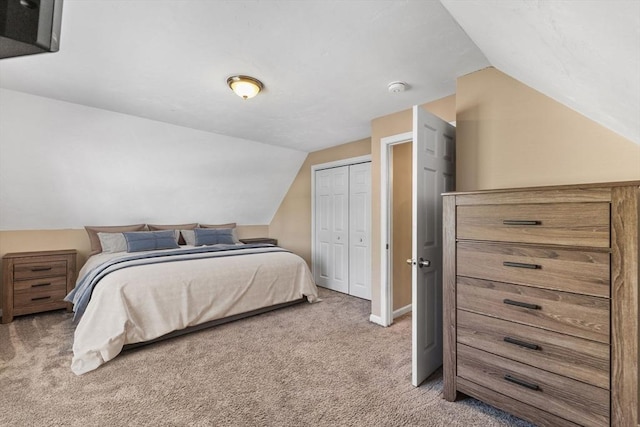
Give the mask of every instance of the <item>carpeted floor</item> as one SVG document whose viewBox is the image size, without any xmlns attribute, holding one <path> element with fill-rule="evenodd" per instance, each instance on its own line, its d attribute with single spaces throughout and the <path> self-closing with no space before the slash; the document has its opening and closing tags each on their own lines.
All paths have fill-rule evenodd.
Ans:
<svg viewBox="0 0 640 427">
<path fill-rule="evenodd" d="M 9 324 L 0 326 L 0 426 L 465 426 L 531 426 L 526 423 L 473 399 L 450 403 L 441 398 L 442 380 L 439 371 L 419 388 L 411 387 L 411 318 L 406 316 L 387 329 L 368 322 L 371 303 L 321 288 L 322 303 L 302 304 L 123 353 L 97 370 L 79 377 L 70 371 L 73 325 L 69 314 L 62 311 L 19 317 Z"/>
</svg>

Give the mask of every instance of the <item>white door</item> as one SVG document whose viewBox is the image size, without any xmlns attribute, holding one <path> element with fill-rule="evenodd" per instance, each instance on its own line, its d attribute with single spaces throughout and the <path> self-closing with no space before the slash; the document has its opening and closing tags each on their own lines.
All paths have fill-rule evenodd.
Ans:
<svg viewBox="0 0 640 427">
<path fill-rule="evenodd" d="M 412 279 L 412 384 L 417 387 L 442 364 L 443 351 L 442 340 L 442 203 L 441 193 L 454 190 L 455 128 L 446 122 L 428 113 L 418 106 L 413 107 L 413 174 Z"/>
<path fill-rule="evenodd" d="M 371 216 L 371 163 L 362 163 L 349 166 L 350 181 L 349 186 L 349 239 L 350 243 L 349 254 L 349 294 L 358 297 L 369 300 L 371 299 L 371 263 L 370 240 Z"/>
<path fill-rule="evenodd" d="M 349 236 L 348 232 L 349 222 L 348 210 L 349 196 L 349 166 L 320 170 L 316 172 L 315 204 L 316 208 L 316 257 L 315 261 L 316 283 L 321 286 L 341 292 L 348 293 Z"/>
</svg>

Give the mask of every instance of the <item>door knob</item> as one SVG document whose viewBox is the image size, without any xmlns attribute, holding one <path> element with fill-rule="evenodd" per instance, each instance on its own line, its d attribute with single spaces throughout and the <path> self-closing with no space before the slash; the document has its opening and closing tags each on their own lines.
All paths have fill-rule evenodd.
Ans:
<svg viewBox="0 0 640 427">
<path fill-rule="evenodd" d="M 422 258 L 420 258 L 418 262 L 418 265 L 420 268 L 425 267 L 430 267 L 431 263 L 431 261 L 430 260 L 426 260 Z"/>
<path fill-rule="evenodd" d="M 406 262 L 409 265 L 415 265 L 415 263 L 413 259 L 407 259 Z"/>
</svg>

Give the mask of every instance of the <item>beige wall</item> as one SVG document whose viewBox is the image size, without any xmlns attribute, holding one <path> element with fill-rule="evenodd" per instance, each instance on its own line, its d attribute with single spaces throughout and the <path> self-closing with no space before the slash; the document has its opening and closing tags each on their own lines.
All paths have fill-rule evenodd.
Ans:
<svg viewBox="0 0 640 427">
<path fill-rule="evenodd" d="M 492 67 L 459 78 L 457 82 L 457 191 L 469 190 L 546 185 L 635 180 L 640 179 L 640 146 L 624 138 L 497 70 Z"/>
<path fill-rule="evenodd" d="M 22 230 L 0 231 L 0 256 L 12 252 L 21 252 L 68 249 L 76 249 L 78 252 L 78 265 L 82 266 L 86 260 L 90 251 L 90 244 L 85 229 L 60 229 L 58 230 Z"/>
<path fill-rule="evenodd" d="M 276 213 L 269 227 L 269 236 L 278 239 L 279 245 L 290 250 L 304 258 L 311 267 L 311 166 L 370 154 L 371 147 L 370 138 L 365 139 L 318 151 L 309 153 Z"/>
<path fill-rule="evenodd" d="M 392 265 L 393 273 L 392 277 L 393 289 L 393 310 L 397 310 L 411 304 L 412 300 L 412 269 L 406 264 L 406 260 L 411 258 L 412 250 L 412 168 L 407 166 L 412 164 L 412 142 L 392 146 L 392 153 L 393 160 L 392 167 L 392 204 L 393 226 L 393 239 L 392 248 L 393 256 Z"/>
</svg>

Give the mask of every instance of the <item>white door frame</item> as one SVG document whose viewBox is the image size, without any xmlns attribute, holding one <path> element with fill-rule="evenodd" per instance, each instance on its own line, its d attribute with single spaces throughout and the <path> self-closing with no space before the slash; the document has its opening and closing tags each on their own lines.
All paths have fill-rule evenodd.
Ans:
<svg viewBox="0 0 640 427">
<path fill-rule="evenodd" d="M 315 172 L 318 170 L 338 167 L 367 162 L 371 162 L 372 157 L 371 154 L 367 155 L 343 159 L 325 163 L 313 165 L 311 167 L 311 244 L 311 272 L 315 282 L 316 274 L 315 267 L 316 247 L 316 239 L 315 232 L 316 228 L 315 207 Z"/>
<path fill-rule="evenodd" d="M 381 221 L 380 240 L 380 270 L 381 286 L 380 311 L 381 315 L 379 323 L 383 326 L 390 326 L 393 322 L 393 297 L 390 274 L 391 272 L 391 253 L 387 248 L 387 244 L 391 249 L 391 199 L 390 201 L 391 167 L 390 160 L 392 159 L 391 150 L 392 146 L 413 141 L 413 131 L 382 138 L 380 148 L 381 155 L 380 208 Z"/>
</svg>

